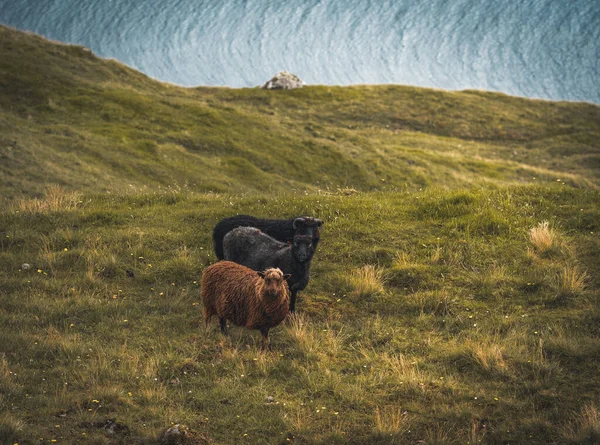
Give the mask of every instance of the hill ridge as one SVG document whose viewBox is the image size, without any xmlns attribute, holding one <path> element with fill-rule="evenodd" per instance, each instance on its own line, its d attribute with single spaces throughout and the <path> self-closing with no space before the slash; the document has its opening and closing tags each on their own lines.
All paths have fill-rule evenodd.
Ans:
<svg viewBox="0 0 600 445">
<path fill-rule="evenodd" d="M 533 100 L 479 91 L 454 92 L 395 85 L 370 85 L 345 87 L 311 86 L 292 91 L 272 91 L 207 87 L 185 88 L 159 82 L 116 61 L 99 58 L 82 46 L 55 43 L 35 35 L 0 26 L 2 45 L 0 49 L 0 151 L 2 176 L 0 190 L 5 196 L 38 195 L 44 183 L 55 183 L 82 191 L 121 190 L 144 187 L 187 186 L 200 191 L 305 190 L 346 187 L 364 190 L 515 184 L 562 180 L 574 186 L 598 188 L 600 181 L 600 107 L 592 104 Z"/>
</svg>

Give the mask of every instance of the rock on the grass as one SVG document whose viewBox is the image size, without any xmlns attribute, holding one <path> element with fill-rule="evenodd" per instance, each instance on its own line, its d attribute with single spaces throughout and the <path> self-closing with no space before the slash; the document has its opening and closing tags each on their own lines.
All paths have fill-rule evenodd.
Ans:
<svg viewBox="0 0 600 445">
<path fill-rule="evenodd" d="M 162 435 L 160 443 L 163 445 L 182 445 L 187 443 L 188 435 L 189 435 L 188 430 L 186 426 L 181 424 L 177 424 L 167 429 Z"/>
<path fill-rule="evenodd" d="M 160 438 L 159 445 L 208 445 L 213 443 L 208 437 L 203 434 L 193 431 L 183 424 L 176 424 L 164 431 Z"/>
<path fill-rule="evenodd" d="M 21 269 L 25 271 L 29 270 L 31 267 L 31 265 L 27 263 L 23 263 L 21 266 Z"/>
<path fill-rule="evenodd" d="M 262 89 L 290 89 L 301 88 L 304 86 L 304 82 L 296 75 L 286 71 L 283 71 L 278 73 L 272 78 L 263 85 Z"/>
</svg>

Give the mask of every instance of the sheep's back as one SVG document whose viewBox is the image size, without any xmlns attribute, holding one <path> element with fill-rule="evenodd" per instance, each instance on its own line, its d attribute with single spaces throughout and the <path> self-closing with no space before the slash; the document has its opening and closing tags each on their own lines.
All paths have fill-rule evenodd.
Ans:
<svg viewBox="0 0 600 445">
<path fill-rule="evenodd" d="M 229 261 L 221 261 L 206 268 L 203 273 L 201 294 L 203 303 L 206 308 L 213 308 L 219 318 L 225 318 L 240 326 L 246 326 L 249 314 L 253 307 L 257 307 L 259 303 L 256 293 L 256 288 L 259 283 L 260 278 L 256 272 L 242 265 Z"/>
<path fill-rule="evenodd" d="M 233 230 L 226 235 L 223 242 L 224 252 L 225 259 L 231 261 L 244 265 L 252 269 L 262 271 L 270 267 L 281 267 L 281 257 L 286 255 L 289 248 L 287 244 L 278 241 L 266 234 L 253 227 L 240 227 Z"/>
<path fill-rule="evenodd" d="M 292 241 L 294 237 L 299 232 L 294 227 L 294 221 L 301 216 L 281 220 L 279 219 L 264 219 L 258 218 L 248 215 L 236 215 L 231 217 L 225 218 L 218 222 L 213 229 L 213 243 L 216 256 L 220 260 L 224 259 L 223 240 L 227 233 L 236 228 L 241 227 L 255 227 L 277 240 L 284 243 Z M 307 225 L 312 228 L 311 232 L 313 237 L 315 250 L 320 238 L 318 225 L 316 226 L 315 218 L 308 217 L 303 218 L 309 218 L 314 222 Z"/>
</svg>

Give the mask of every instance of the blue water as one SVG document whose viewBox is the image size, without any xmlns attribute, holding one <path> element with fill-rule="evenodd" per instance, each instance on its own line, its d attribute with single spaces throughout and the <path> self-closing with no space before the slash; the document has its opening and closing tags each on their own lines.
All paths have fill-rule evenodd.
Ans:
<svg viewBox="0 0 600 445">
<path fill-rule="evenodd" d="M 0 23 L 35 32 L 55 40 L 85 45 L 101 56 L 115 58 L 157 79 L 187 86 L 218 85 L 241 87 L 261 85 L 279 70 L 287 70 L 297 74 L 308 84 L 332 84 L 337 85 L 395 83 L 449 89 L 483 89 L 536 98 L 578 100 L 600 103 L 600 0 L 261 0 L 0 0 Z"/>
</svg>

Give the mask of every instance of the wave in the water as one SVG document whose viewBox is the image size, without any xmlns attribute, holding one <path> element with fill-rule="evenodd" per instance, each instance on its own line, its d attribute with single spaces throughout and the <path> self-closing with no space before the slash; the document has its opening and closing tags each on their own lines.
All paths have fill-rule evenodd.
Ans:
<svg viewBox="0 0 600 445">
<path fill-rule="evenodd" d="M 368 0 L 302 0 L 298 2 L 250 0 L 56 0 L 0 0 L 0 22 L 42 34 L 52 39 L 85 45 L 101 56 L 115 58 L 157 79 L 188 86 L 204 85 L 251 86 L 262 84 L 276 72 L 285 69 L 293 72 L 310 84 L 366 84 L 395 83 L 450 89 L 485 89 L 532 97 L 600 102 L 600 0 L 452 0 L 402 0 L 390 1 Z"/>
</svg>

